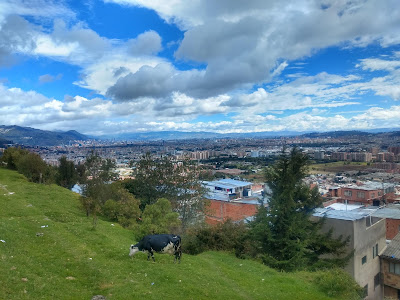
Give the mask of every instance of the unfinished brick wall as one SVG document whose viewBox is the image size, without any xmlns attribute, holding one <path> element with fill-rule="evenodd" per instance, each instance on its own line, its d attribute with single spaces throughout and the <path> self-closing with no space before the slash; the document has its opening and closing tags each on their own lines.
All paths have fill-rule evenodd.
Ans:
<svg viewBox="0 0 400 300">
<path fill-rule="evenodd" d="M 399 232 L 400 220 L 398 219 L 391 219 L 387 218 L 386 221 L 386 239 L 392 240 Z"/>
<path fill-rule="evenodd" d="M 225 221 L 228 219 L 235 221 L 241 220 L 247 217 L 255 215 L 258 209 L 258 205 L 252 204 L 240 203 L 221 201 L 214 200 L 210 200 L 210 206 L 208 207 L 206 221 L 209 224 L 214 224 Z"/>
</svg>

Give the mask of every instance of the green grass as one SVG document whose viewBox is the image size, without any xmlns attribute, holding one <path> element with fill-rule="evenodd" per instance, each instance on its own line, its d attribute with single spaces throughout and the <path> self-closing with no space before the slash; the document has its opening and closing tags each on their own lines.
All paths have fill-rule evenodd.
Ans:
<svg viewBox="0 0 400 300">
<path fill-rule="evenodd" d="M 15 172 L 0 168 L 0 239 L 6 242 L 0 242 L 0 299 L 90 299 L 94 295 L 101 294 L 110 299 L 348 299 L 348 297 L 330 298 L 314 283 L 318 273 L 280 273 L 252 260 L 241 260 L 228 253 L 218 252 L 207 252 L 197 256 L 183 255 L 181 264 L 174 264 L 172 256 L 155 254 L 156 262 L 147 261 L 147 255 L 140 253 L 131 259 L 128 255 L 129 245 L 134 241 L 132 232 L 110 222 L 99 220 L 96 229 L 93 229 L 92 220 L 86 217 L 79 205 L 78 195 L 55 185 L 40 185 L 27 182 L 23 176 Z"/>
<path fill-rule="evenodd" d="M 310 173 L 336 173 L 340 172 L 357 171 L 362 171 L 369 167 L 366 162 L 349 162 L 337 161 L 339 162 L 334 162 L 318 164 L 311 164 L 309 169 Z"/>
</svg>

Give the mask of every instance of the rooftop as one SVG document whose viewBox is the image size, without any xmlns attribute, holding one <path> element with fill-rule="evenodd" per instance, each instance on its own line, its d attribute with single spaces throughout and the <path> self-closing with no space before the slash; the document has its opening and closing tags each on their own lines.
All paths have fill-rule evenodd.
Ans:
<svg viewBox="0 0 400 300">
<path fill-rule="evenodd" d="M 384 186 L 385 189 L 392 187 L 395 187 L 395 185 L 391 183 L 372 182 L 366 182 L 365 184 L 360 185 L 350 184 L 341 186 L 344 188 L 348 188 L 362 190 L 367 190 L 371 191 L 378 190 L 382 190 Z M 333 187 L 330 189 L 334 189 Z"/>
<path fill-rule="evenodd" d="M 400 260 L 400 234 L 397 234 L 393 239 L 388 245 L 384 251 L 380 256 L 384 258 L 386 258 Z"/>
<path fill-rule="evenodd" d="M 317 208 L 314 213 L 313 216 L 320 217 L 326 217 L 332 219 L 336 219 L 353 221 L 365 218 L 366 217 L 371 215 L 375 210 L 367 209 L 362 209 L 362 208 L 350 210 L 336 210 L 332 208 L 328 207 L 326 208 Z"/>
<path fill-rule="evenodd" d="M 230 189 L 234 188 L 250 186 L 254 184 L 250 182 L 236 180 L 230 179 L 220 179 L 222 180 L 214 181 L 206 181 L 204 182 L 206 185 L 219 187 L 221 188 Z"/>
<path fill-rule="evenodd" d="M 391 206 L 376 210 L 373 214 L 373 216 L 377 217 L 393 219 L 400 219 L 400 207 L 397 205 L 393 206 Z"/>
</svg>

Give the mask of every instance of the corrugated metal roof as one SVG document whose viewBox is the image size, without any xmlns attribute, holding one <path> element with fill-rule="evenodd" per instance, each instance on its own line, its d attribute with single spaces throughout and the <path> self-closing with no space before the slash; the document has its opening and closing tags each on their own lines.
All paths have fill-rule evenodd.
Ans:
<svg viewBox="0 0 400 300">
<path fill-rule="evenodd" d="M 360 209 L 350 210 L 346 211 L 340 210 L 335 210 L 331 208 L 317 208 L 314 214 L 312 215 L 318 217 L 322 217 L 326 216 L 327 218 L 344 220 L 348 220 L 353 221 L 361 219 L 370 215 L 371 211 L 370 210 Z"/>
<path fill-rule="evenodd" d="M 373 216 L 377 217 L 393 219 L 400 219 L 400 209 L 396 208 L 390 208 L 386 207 L 381 209 L 376 210 L 373 214 Z"/>
<path fill-rule="evenodd" d="M 383 257 L 393 259 L 400 260 L 400 234 L 397 234 L 389 244 L 381 255 L 381 257 Z"/>
<path fill-rule="evenodd" d="M 239 187 L 243 187 L 251 185 L 253 185 L 253 183 L 249 182 L 236 180 L 230 179 L 220 179 L 222 180 L 214 181 L 205 181 L 204 183 L 207 185 L 211 186 L 215 186 L 223 188 L 228 189 Z"/>
</svg>

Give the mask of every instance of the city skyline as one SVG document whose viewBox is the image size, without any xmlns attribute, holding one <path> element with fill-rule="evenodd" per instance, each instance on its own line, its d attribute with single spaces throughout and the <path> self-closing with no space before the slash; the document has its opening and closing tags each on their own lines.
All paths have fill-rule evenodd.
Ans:
<svg viewBox="0 0 400 300">
<path fill-rule="evenodd" d="M 130 132 L 162 131 L 251 132 L 362 130 L 400 127 L 400 14 L 400 7 L 396 0 L 374 1 L 289 1 L 283 4 L 278 1 L 185 1 L 125 0 L 87 1 L 83 4 L 76 1 L 22 0 L 16 1 L 6 0 L 0 6 L 0 125 L 16 125 L 48 130 L 74 130 L 91 135 L 106 135 Z"/>
</svg>

